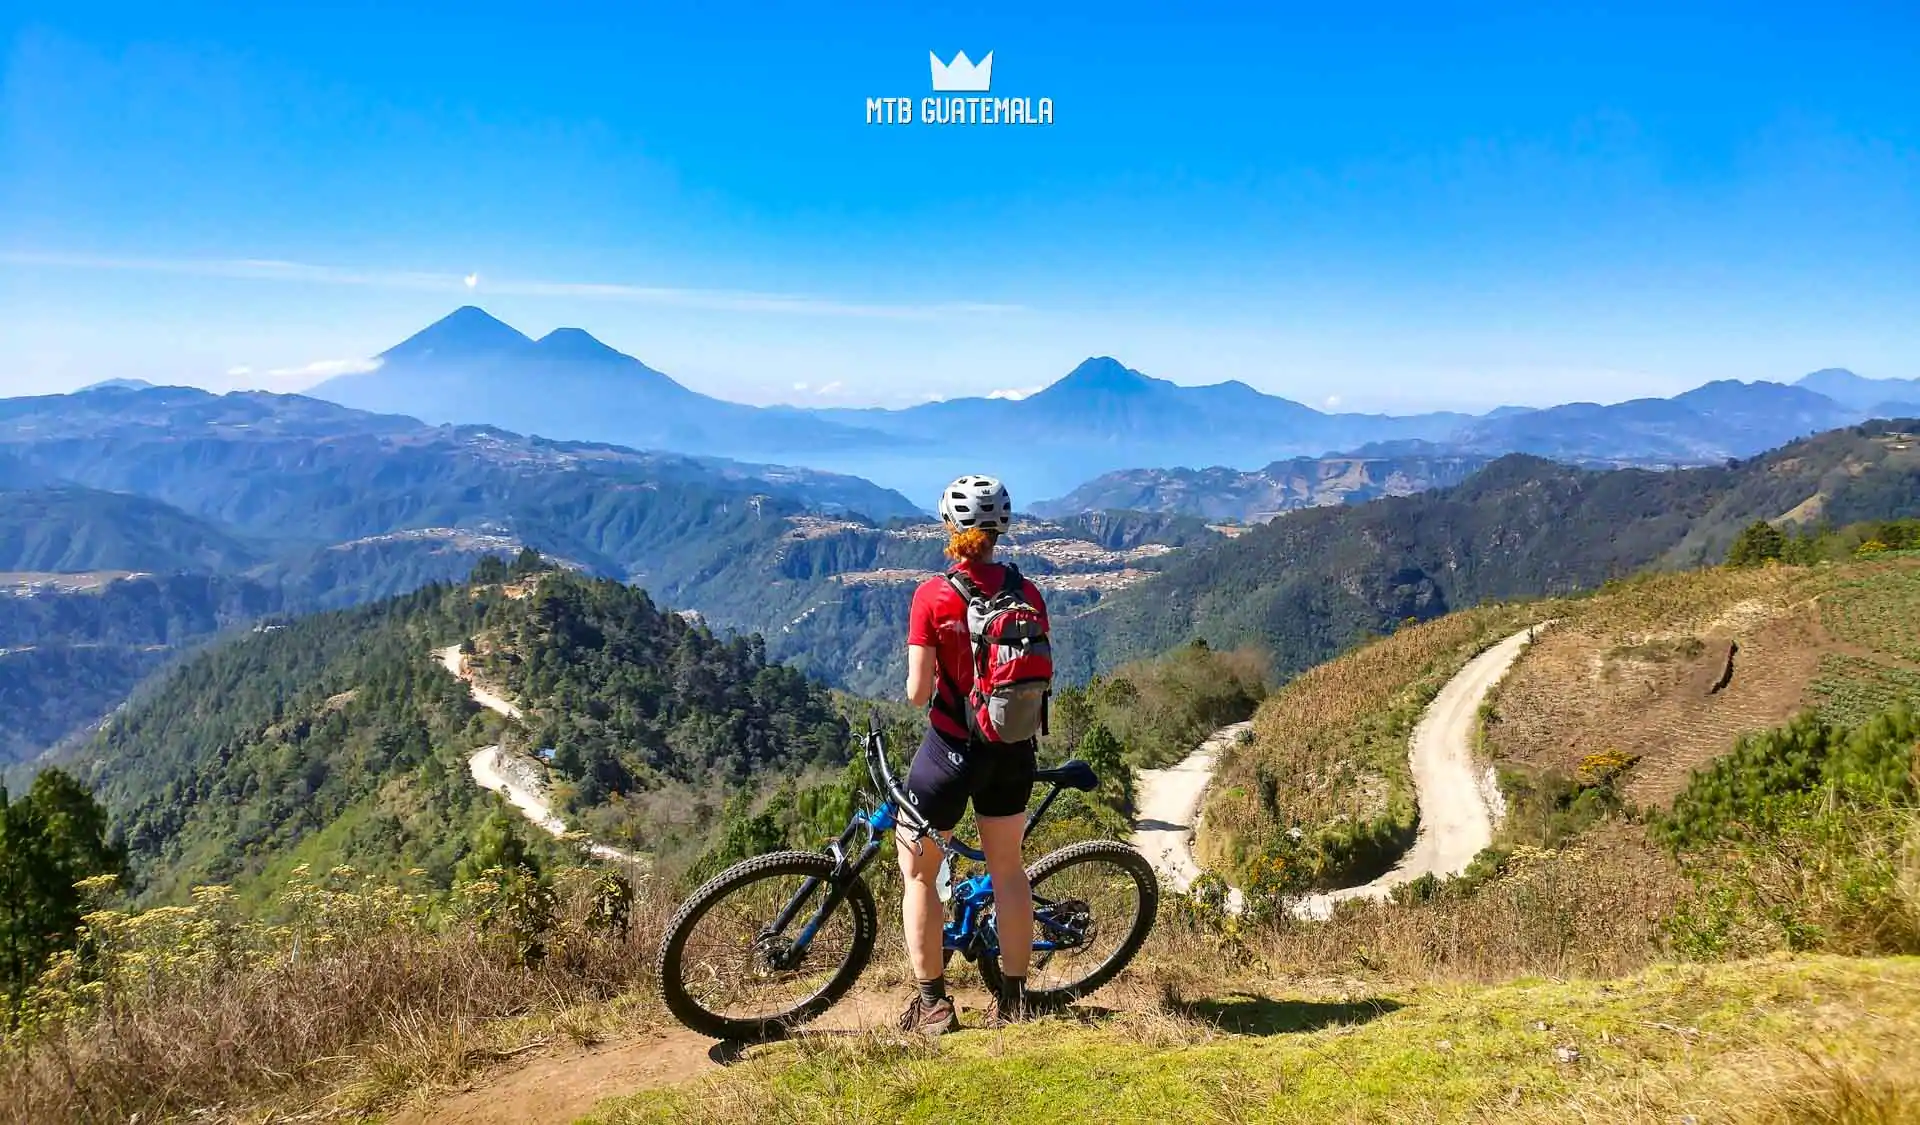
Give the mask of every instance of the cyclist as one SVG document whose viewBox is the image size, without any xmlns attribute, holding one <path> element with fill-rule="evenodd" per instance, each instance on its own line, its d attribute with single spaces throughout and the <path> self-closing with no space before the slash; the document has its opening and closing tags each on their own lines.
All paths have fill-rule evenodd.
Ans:
<svg viewBox="0 0 1920 1125">
<path fill-rule="evenodd" d="M 992 560 L 996 543 L 1011 524 L 1011 501 L 1003 484 L 990 476 L 968 475 L 955 480 L 942 494 L 939 510 L 950 536 L 945 552 L 956 564 L 949 574 L 928 579 L 914 592 L 910 614 L 906 692 L 914 706 L 928 708 L 929 726 L 912 763 L 904 790 L 919 813 L 942 837 L 949 838 L 971 799 L 993 888 L 1004 986 L 988 1016 L 992 1026 L 1027 1017 L 1025 982 L 1031 951 L 1033 922 L 1031 892 L 1022 854 L 1025 813 L 1034 782 L 1036 747 L 1033 739 L 1012 743 L 983 741 L 971 735 L 964 708 L 974 679 L 966 600 L 949 577 L 957 572 L 988 598 L 998 594 L 1012 571 Z M 903 923 L 906 948 L 919 987 L 901 1018 L 901 1029 L 939 1035 L 959 1027 L 955 1006 L 946 991 L 942 947 L 942 907 L 936 882 L 943 854 L 938 845 L 909 831 L 895 833 L 904 880 Z M 1023 599 L 1045 617 L 1044 603 L 1031 582 L 1022 579 Z"/>
</svg>

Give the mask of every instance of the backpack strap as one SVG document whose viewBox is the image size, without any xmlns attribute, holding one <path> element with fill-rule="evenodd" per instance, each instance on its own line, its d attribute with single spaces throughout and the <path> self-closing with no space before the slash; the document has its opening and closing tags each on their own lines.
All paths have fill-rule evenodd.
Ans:
<svg viewBox="0 0 1920 1125">
<path fill-rule="evenodd" d="M 1018 568 L 1013 563 L 1003 563 L 1004 574 L 1000 594 L 1004 595 L 1010 593 L 1017 598 L 1024 598 L 1024 578 Z"/>
<path fill-rule="evenodd" d="M 963 730 L 973 731 L 974 725 L 966 710 L 967 702 L 956 683 L 950 679 L 948 670 L 942 668 L 937 672 L 935 692 L 929 708 L 938 710 L 960 725 Z M 945 579 L 968 606 L 982 596 L 979 587 L 956 566 L 944 574 Z"/>
<path fill-rule="evenodd" d="M 957 566 L 946 572 L 945 577 L 965 601 L 985 600 L 990 596 Z M 1017 597 L 1023 593 L 1024 578 L 1013 563 L 1002 563 L 1003 578 L 1000 588 L 994 596 L 1002 595 L 1011 592 Z"/>
<path fill-rule="evenodd" d="M 945 579 L 970 606 L 973 601 L 984 599 L 985 595 L 981 588 L 956 566 L 945 573 Z"/>
</svg>

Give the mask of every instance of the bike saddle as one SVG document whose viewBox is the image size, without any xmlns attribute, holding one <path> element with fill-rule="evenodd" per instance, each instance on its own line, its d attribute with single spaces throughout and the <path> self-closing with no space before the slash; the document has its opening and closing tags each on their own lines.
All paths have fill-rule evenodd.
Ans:
<svg viewBox="0 0 1920 1125">
<path fill-rule="evenodd" d="M 1089 764 L 1079 759 L 1073 759 L 1057 766 L 1036 770 L 1035 781 L 1083 791 L 1091 791 L 1099 785 L 1097 775 Z"/>
</svg>

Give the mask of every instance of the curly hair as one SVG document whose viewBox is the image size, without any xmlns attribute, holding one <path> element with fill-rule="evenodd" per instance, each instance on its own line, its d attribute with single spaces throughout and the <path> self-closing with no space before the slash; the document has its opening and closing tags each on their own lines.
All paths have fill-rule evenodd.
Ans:
<svg viewBox="0 0 1920 1125">
<path fill-rule="evenodd" d="M 944 554 L 957 561 L 981 562 L 985 560 L 992 552 L 997 541 L 997 533 L 982 529 L 961 530 L 948 521 L 950 539 Z"/>
</svg>

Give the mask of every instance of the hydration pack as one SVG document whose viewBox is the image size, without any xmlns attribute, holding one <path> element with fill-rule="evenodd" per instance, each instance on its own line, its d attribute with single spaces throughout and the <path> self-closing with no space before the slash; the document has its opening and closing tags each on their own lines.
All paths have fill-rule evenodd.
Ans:
<svg viewBox="0 0 1920 1125">
<path fill-rule="evenodd" d="M 973 659 L 973 686 L 963 704 L 964 720 L 975 738 L 985 742 L 1020 743 L 1046 731 L 1047 708 L 1054 671 L 1045 616 L 1024 598 L 1025 582 L 1015 566 L 1004 565 L 1005 574 L 1000 591 L 990 597 L 956 567 L 945 576 L 967 604 L 967 623 Z"/>
</svg>

